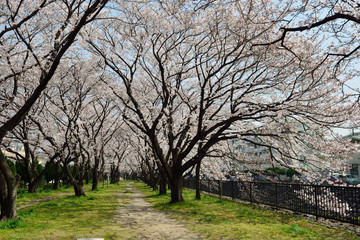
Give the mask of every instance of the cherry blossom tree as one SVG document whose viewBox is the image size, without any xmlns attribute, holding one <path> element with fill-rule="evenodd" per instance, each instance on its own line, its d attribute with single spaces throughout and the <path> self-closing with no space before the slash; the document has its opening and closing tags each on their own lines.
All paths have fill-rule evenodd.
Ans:
<svg viewBox="0 0 360 240">
<path fill-rule="evenodd" d="M 104 142 L 108 142 L 114 131 L 113 128 L 105 124 L 105 119 L 107 119 L 110 113 L 114 115 L 116 114 L 111 112 L 111 101 L 102 101 L 99 95 L 99 88 L 101 88 L 101 71 L 92 65 L 83 61 L 79 58 L 75 63 L 73 59 L 60 67 L 62 71 L 57 74 L 45 94 L 44 107 L 42 113 L 32 117 L 32 118 L 49 144 L 47 152 L 51 154 L 58 154 L 65 174 L 74 187 L 75 195 L 79 196 L 85 194 L 83 190 L 83 181 L 91 166 L 93 157 L 97 162 L 97 168 L 104 153 Z M 118 115 L 117 118 L 112 118 L 109 124 L 114 125 L 118 125 L 117 121 Z M 73 174 L 68 168 L 69 164 L 73 164 L 74 168 Z M 40 120 L 48 119 L 44 122 Z M 108 128 L 105 131 L 104 126 Z M 77 176 L 75 179 L 75 172 Z"/>
<path fill-rule="evenodd" d="M 347 80 L 354 78 L 358 70 L 350 65 L 357 60 L 359 45 L 354 32 L 358 27 L 357 5 L 350 1 L 302 1 L 271 2 L 267 1 L 158 1 L 111 1 L 111 9 L 103 10 L 108 0 L 39 1 L 3 1 L 0 5 L 0 69 L 2 73 L 0 99 L 0 144 L 11 131 L 24 145 L 39 146 L 50 158 L 62 163 L 63 170 L 74 187 L 75 195 L 85 195 L 82 186 L 92 167 L 93 189 L 97 188 L 99 178 L 112 164 L 115 176 L 130 144 L 139 154 L 129 153 L 128 160 L 139 160 L 133 165 L 143 170 L 154 180 L 156 171 L 164 182 L 169 181 L 171 188 L 171 203 L 182 201 L 182 183 L 184 176 L 195 168 L 199 177 L 202 161 L 226 156 L 229 141 L 234 139 L 266 149 L 268 163 L 303 171 L 305 166 L 324 167 L 324 161 L 336 166 L 335 157 L 352 146 L 330 137 L 333 133 L 332 128 L 345 126 L 349 121 L 356 125 L 359 121 L 358 92 L 346 91 Z M 1 219 L 16 218 L 16 193 L 19 177 L 14 175 L 7 164 L 4 155 L 0 152 L 0 189 Z M 124 121 L 134 135 L 126 140 L 122 139 Z M 242 153 L 242 164 L 256 165 L 254 159 Z M 67 167 L 73 163 L 77 178 Z M 118 152 L 113 151 L 119 144 L 125 147 Z M 36 139 L 35 131 L 39 131 L 43 137 Z M 334 42 L 328 41 L 327 36 L 334 36 Z M 77 35 L 81 36 L 81 41 L 75 42 Z M 34 107 L 35 103 L 39 105 L 39 112 Z M 111 162 L 117 158 L 117 166 Z M 29 146 L 28 153 L 33 149 Z"/>
<path fill-rule="evenodd" d="M 121 117 L 111 99 L 94 99 L 91 105 L 94 110 L 94 115 L 92 119 L 88 117 L 87 119 L 87 123 L 82 125 L 85 131 L 87 140 L 92 147 L 92 155 L 94 159 L 93 167 L 92 182 L 92 191 L 97 189 L 99 175 L 104 172 L 105 164 L 109 166 L 109 163 L 105 163 L 106 150 L 111 150 L 106 148 L 111 141 L 115 134 L 119 134 L 118 131 L 122 124 Z M 120 162 L 123 157 L 126 151 L 126 145 L 125 148 L 120 154 L 116 153 L 116 157 Z"/>
<path fill-rule="evenodd" d="M 41 94 L 53 76 L 63 57 L 75 40 L 77 35 L 84 26 L 96 18 L 106 4 L 108 0 L 81 1 L 83 0 L 61 1 L 40 0 L 36 1 L 14 1 L 6 0 L 0 2 L 0 20 L 1 24 L 0 35 L 0 56 L 2 76 L 0 82 L 2 91 L 0 96 L 1 108 L 0 143 L 3 138 L 18 125 Z M 0 165 L 1 219 L 11 218 L 17 218 L 16 209 L 16 192 L 20 177 L 14 175 L 7 164 L 4 155 L 0 152 Z M 22 85 L 33 84 L 34 90 L 24 102 L 18 102 L 17 95 L 22 92 Z"/>
<path fill-rule="evenodd" d="M 101 27 L 88 32 L 87 40 L 94 54 L 102 57 L 108 72 L 106 81 L 120 102 L 124 119 L 148 138 L 155 154 L 166 174 L 171 186 L 171 203 L 182 201 L 182 182 L 184 174 L 201 161 L 216 144 L 231 139 L 241 139 L 268 148 L 271 154 L 270 160 L 286 165 L 292 165 L 289 160 L 304 161 L 299 155 L 300 149 L 312 156 L 319 154 L 327 155 L 332 150 L 325 136 L 331 127 L 340 126 L 349 119 L 358 116 L 358 107 L 347 94 L 342 91 L 343 81 L 339 81 L 331 70 L 333 63 L 330 58 L 322 58 L 316 40 L 291 39 L 292 52 L 286 48 L 273 45 L 259 45 L 262 41 L 277 37 L 277 28 L 288 12 L 288 7 L 281 3 L 244 1 L 219 1 L 201 5 L 204 2 L 182 1 L 169 3 L 146 1 L 141 4 L 119 3 L 118 8 L 125 12 Z M 318 157 L 311 157 L 308 161 L 321 162 Z M 260 142 L 252 141 L 253 137 L 261 138 Z M 102 36 L 92 40 L 91 35 Z"/>
<path fill-rule="evenodd" d="M 116 131 L 116 132 L 108 143 L 105 148 L 105 156 L 107 160 L 106 164 L 108 165 L 110 176 L 110 184 L 117 184 L 120 180 L 120 174 L 123 169 L 125 161 L 128 157 L 133 151 L 132 145 L 130 143 L 130 139 L 136 137 L 136 135 L 132 134 L 131 130 L 122 122 L 122 123 Z"/>
<path fill-rule="evenodd" d="M 15 155 L 14 159 L 24 171 L 26 176 L 22 179 L 28 183 L 28 193 L 35 193 L 49 165 L 46 165 L 39 173 L 37 168 L 39 163 L 38 160 L 38 156 L 41 151 L 41 143 L 42 137 L 39 138 L 39 134 L 36 125 L 33 124 L 30 119 L 26 118 L 11 132 L 11 136 L 7 137 L 7 142 L 12 144 L 3 144 L 4 148 L 9 152 Z M 14 145 L 19 147 L 20 145 L 24 150 L 24 155 L 20 154 L 17 149 L 13 149 Z"/>
<path fill-rule="evenodd" d="M 353 92 L 357 99 L 359 95 L 359 90 L 348 82 L 359 75 L 359 71 L 357 67 L 359 63 L 359 57 L 360 43 L 358 39 L 358 34 L 360 25 L 359 8 L 359 4 L 355 1 L 348 0 L 340 1 L 315 1 L 309 0 L 300 2 L 287 2 L 289 7 L 285 14 L 284 20 L 279 24 L 278 33 L 271 37 L 254 44 L 254 46 L 276 45 L 277 47 L 284 48 L 291 52 L 300 59 L 303 58 L 302 53 L 294 47 L 294 39 L 304 43 L 308 40 L 312 40 L 320 51 L 319 57 L 323 62 L 331 58 L 332 65 L 328 71 L 334 71 L 334 78 L 339 78 L 339 82 L 343 83 L 345 80 L 345 90 Z M 357 122 L 353 122 L 351 127 L 357 126 Z M 345 74 L 340 73 L 345 70 Z M 305 48 L 309 47 L 304 45 Z"/>
<path fill-rule="evenodd" d="M 131 146 L 135 153 L 136 153 L 134 157 L 136 160 L 136 162 L 139 166 L 139 172 L 138 174 L 140 179 L 148 185 L 154 190 L 158 190 L 160 183 L 159 195 L 166 194 L 166 175 L 162 174 L 163 170 L 161 164 L 159 164 L 158 160 L 146 137 L 140 134 L 136 134 L 130 141 Z"/>
<path fill-rule="evenodd" d="M 78 133 L 81 122 L 80 117 L 84 110 L 87 101 L 87 97 L 92 86 L 82 78 L 82 73 L 79 68 L 80 64 L 68 67 L 61 66 L 61 70 L 65 70 L 55 76 L 54 80 L 44 94 L 44 107 L 42 112 L 34 116 L 31 116 L 32 121 L 36 123 L 43 137 L 47 142 L 43 147 L 44 151 L 50 155 L 57 154 L 62 165 L 63 171 L 73 186 L 75 191 L 75 195 L 84 195 L 83 187 L 84 167 L 87 162 L 86 151 L 85 151 Z M 74 171 L 72 174 L 68 167 L 70 163 L 74 163 Z M 78 173 L 78 179 L 75 179 L 75 173 Z"/>
</svg>

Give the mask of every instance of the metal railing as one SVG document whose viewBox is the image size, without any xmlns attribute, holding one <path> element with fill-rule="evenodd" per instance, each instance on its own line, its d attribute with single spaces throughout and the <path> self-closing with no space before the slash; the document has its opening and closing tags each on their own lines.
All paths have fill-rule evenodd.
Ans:
<svg viewBox="0 0 360 240">
<path fill-rule="evenodd" d="M 316 218 L 320 217 L 337 220 L 354 224 L 360 225 L 360 188 L 356 187 L 337 186 L 327 185 L 294 184 L 286 183 L 262 182 L 233 181 L 211 180 L 201 180 L 200 185 L 200 190 L 206 192 L 217 194 L 220 196 L 227 196 L 233 199 L 238 199 L 248 201 L 252 203 L 258 203 L 291 210 L 316 216 Z M 187 188 L 195 189 L 195 179 L 184 179 L 183 186 Z"/>
</svg>

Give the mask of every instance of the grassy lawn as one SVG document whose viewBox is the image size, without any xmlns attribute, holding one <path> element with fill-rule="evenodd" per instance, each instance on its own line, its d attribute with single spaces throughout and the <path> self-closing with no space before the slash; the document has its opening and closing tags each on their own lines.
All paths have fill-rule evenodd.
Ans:
<svg viewBox="0 0 360 240">
<path fill-rule="evenodd" d="M 64 195 L 48 202 L 39 203 L 25 208 L 18 211 L 18 215 L 22 220 L 8 221 L 0 224 L 0 239 L 68 239 L 87 238 L 124 239 L 130 239 L 130 232 L 118 224 L 114 223 L 114 218 L 118 204 L 117 192 L 124 192 L 125 187 L 124 183 L 116 185 L 110 185 L 108 189 L 100 187 L 98 191 L 90 191 L 90 186 L 85 186 L 85 192 L 88 197 L 75 197 L 72 195 Z M 20 205 L 33 200 L 37 197 L 39 198 L 57 195 L 59 192 L 52 191 L 47 193 L 40 193 L 33 196 L 27 194 L 19 198 Z M 124 195 L 120 204 L 127 204 L 129 200 L 128 196 Z M 72 189 L 62 189 L 66 192 L 72 192 Z"/>
<path fill-rule="evenodd" d="M 185 202 L 169 205 L 170 195 L 164 196 L 159 196 L 143 183 L 135 182 L 134 185 L 144 193 L 147 199 L 156 209 L 167 212 L 184 223 L 188 229 L 201 234 L 207 239 L 320 239 L 360 239 L 355 234 L 335 229 L 331 229 L 303 219 L 255 208 L 225 200 L 221 202 L 216 198 L 202 194 L 202 201 L 194 200 L 194 191 L 188 190 L 184 191 Z M 17 211 L 22 220 L 0 222 L 0 239 L 71 239 L 84 238 L 127 239 L 134 239 L 134 232 L 113 220 L 119 203 L 118 192 L 124 192 L 126 181 L 120 184 L 112 185 L 108 188 L 101 188 L 97 191 L 91 192 L 89 186 L 85 186 L 86 197 L 74 197 L 71 188 L 60 191 L 41 191 L 37 194 L 33 195 L 25 193 L 19 197 L 19 205 L 26 204 L 36 199 L 54 196 L 65 193 L 57 198 L 47 202 L 38 203 Z M 130 194 L 122 194 L 119 206 L 128 204 Z"/>
<path fill-rule="evenodd" d="M 17 201 L 17 207 L 22 206 L 28 204 L 28 203 L 38 199 L 49 198 L 55 197 L 58 195 L 69 194 L 69 195 L 73 194 L 74 191 L 72 187 L 62 187 L 58 190 L 53 190 L 49 188 L 39 188 L 37 192 L 38 193 L 29 193 L 28 194 L 27 189 L 20 189 L 18 190 Z"/>
<path fill-rule="evenodd" d="M 262 239 L 260 240 L 270 239 L 330 239 L 328 240 L 360 239 L 360 237 L 355 234 L 336 229 L 331 229 L 306 220 L 270 211 L 259 209 L 233 202 L 224 200 L 221 203 L 218 198 L 202 195 L 202 200 L 195 200 L 195 192 L 191 190 L 185 190 L 183 194 L 186 201 L 175 204 L 168 204 L 170 200 L 170 194 L 163 196 L 159 196 L 148 187 L 141 183 L 135 183 L 136 187 L 146 195 L 146 198 L 156 209 L 168 212 L 175 218 L 180 220 L 185 223 L 188 229 L 201 234 L 208 239 Z"/>
</svg>

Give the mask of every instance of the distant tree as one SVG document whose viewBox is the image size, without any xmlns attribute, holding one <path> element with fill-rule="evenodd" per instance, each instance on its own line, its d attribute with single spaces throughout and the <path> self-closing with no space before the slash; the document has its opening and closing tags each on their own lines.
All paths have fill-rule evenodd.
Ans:
<svg viewBox="0 0 360 240">
<path fill-rule="evenodd" d="M 46 167 L 44 168 L 40 165 L 36 153 L 39 149 L 39 145 L 41 140 L 34 129 L 35 125 L 34 126 L 29 118 L 25 118 L 11 133 L 11 137 L 9 137 L 8 141 L 14 144 L 15 143 L 18 145 L 23 146 L 24 154 L 21 154 L 11 147 L 11 143 L 10 145 L 3 144 L 7 151 L 13 154 L 16 157 L 12 158 L 16 161 L 17 172 L 21 177 L 23 181 L 27 182 L 28 188 L 28 193 L 34 193 L 36 192 L 43 177 L 46 171 Z M 41 169 L 41 171 L 38 170 Z"/>
<path fill-rule="evenodd" d="M 30 182 L 30 178 L 26 169 L 26 164 L 24 159 L 19 159 L 16 163 L 16 172 L 20 175 L 22 179 L 28 183 Z M 44 169 L 45 169 L 39 162 L 36 158 L 35 161 L 35 167 L 36 175 L 38 176 L 42 175 L 41 176 L 39 179 L 39 181 L 41 181 L 43 175 L 40 173 L 44 172 L 45 173 Z M 35 186 L 31 189 L 29 188 L 28 192 L 32 193 L 36 192 L 36 191 L 39 186 L 39 182 L 38 181 L 36 186 Z"/>
<path fill-rule="evenodd" d="M 106 157 L 109 159 L 112 159 L 110 170 L 110 183 L 113 184 L 118 183 L 120 180 L 121 163 L 123 163 L 125 158 L 129 155 L 129 151 L 131 151 L 129 144 L 124 137 L 125 136 L 124 132 L 118 132 L 114 137 L 112 141 L 109 145 L 110 149 L 111 149 L 108 153 Z"/>
<path fill-rule="evenodd" d="M 47 162 L 46 164 L 48 165 L 47 169 L 45 173 L 45 178 L 48 183 L 52 181 L 53 181 L 53 187 L 51 187 L 55 190 L 58 190 L 60 186 L 60 181 L 62 174 L 62 173 L 59 160 L 55 162 Z"/>
</svg>

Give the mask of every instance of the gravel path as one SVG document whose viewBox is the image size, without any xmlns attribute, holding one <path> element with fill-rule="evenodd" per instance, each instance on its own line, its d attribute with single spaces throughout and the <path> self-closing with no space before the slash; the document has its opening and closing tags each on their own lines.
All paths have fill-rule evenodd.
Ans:
<svg viewBox="0 0 360 240">
<path fill-rule="evenodd" d="M 191 240 L 204 239 L 198 234 L 196 234 L 187 229 L 177 221 L 171 218 L 166 214 L 152 208 L 150 204 L 145 200 L 143 195 L 139 190 L 132 188 L 133 193 L 129 195 L 131 202 L 124 206 L 119 205 L 114 222 L 131 229 L 132 232 L 135 232 L 135 239 L 147 239 L 156 240 L 156 239 L 163 240 Z M 119 197 L 123 196 L 122 192 Z"/>
</svg>

